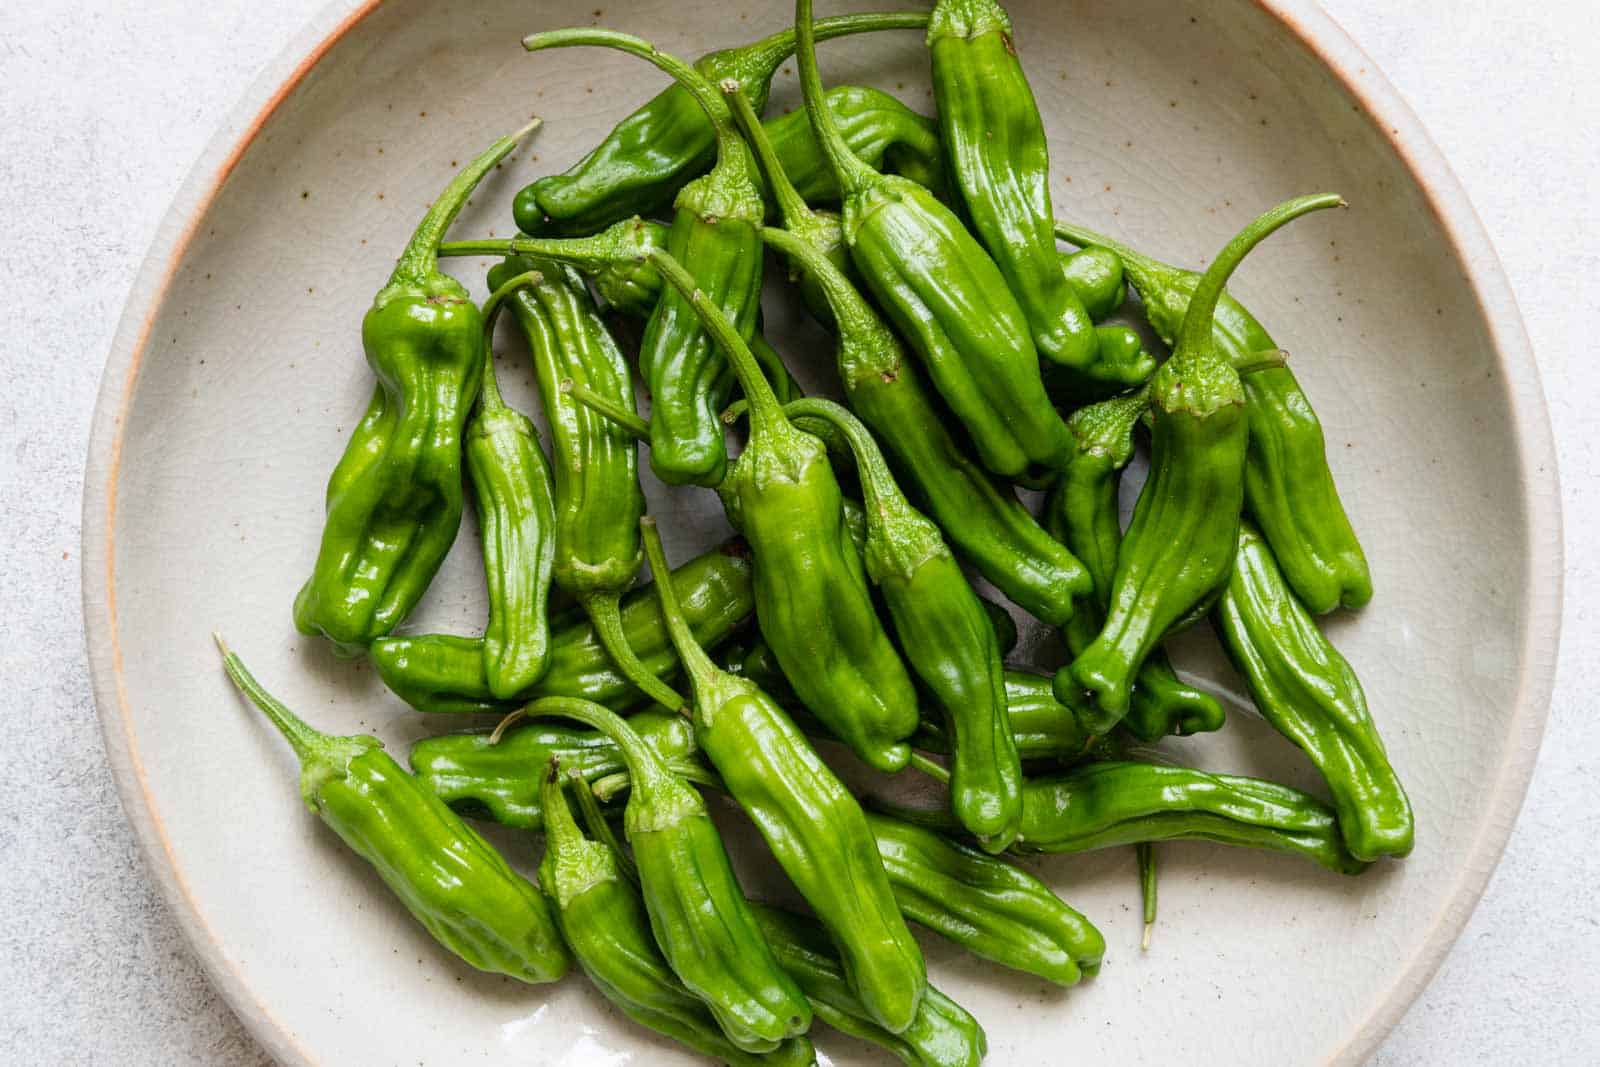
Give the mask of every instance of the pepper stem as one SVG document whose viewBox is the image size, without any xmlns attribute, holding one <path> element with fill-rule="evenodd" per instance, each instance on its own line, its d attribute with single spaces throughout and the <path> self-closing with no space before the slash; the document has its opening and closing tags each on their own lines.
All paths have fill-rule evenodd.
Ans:
<svg viewBox="0 0 1600 1067">
<path fill-rule="evenodd" d="M 697 695 L 722 672 L 710 658 L 695 638 L 684 615 L 681 603 L 670 579 L 671 573 L 657 525 L 653 517 L 646 515 L 641 518 L 639 523 L 645 554 L 655 578 L 654 586 L 669 636 Z"/>
<path fill-rule="evenodd" d="M 643 250 L 636 237 L 644 223 L 636 216 L 621 221 L 592 236 L 579 238 L 539 238 L 522 236 L 503 239 L 479 239 L 444 243 L 437 248 L 437 255 L 443 257 L 484 256 L 501 257 L 523 255 L 554 260 L 571 265 L 582 272 L 593 274 L 615 263 L 641 258 Z"/>
<path fill-rule="evenodd" d="M 318 749 L 334 738 L 308 725 L 262 686 L 225 642 L 221 634 L 213 632 L 213 637 L 222 654 L 225 671 L 236 686 L 275 726 L 286 739 L 303 764 L 317 755 Z"/>
<path fill-rule="evenodd" d="M 565 796 L 559 758 L 552 756 L 546 763 L 540 780 L 540 799 L 543 812 L 543 831 L 547 840 L 547 849 L 554 852 L 573 848 L 588 840 L 573 816 Z"/>
<path fill-rule="evenodd" d="M 864 495 L 864 502 L 869 515 L 900 518 L 915 515 L 920 517 L 900 489 L 876 440 L 858 418 L 837 402 L 823 398 L 802 398 L 785 405 L 784 411 L 792 419 L 804 416 L 819 419 L 833 427 L 843 436 L 853 454 Z"/>
<path fill-rule="evenodd" d="M 578 771 L 573 770 L 566 773 L 577 799 L 579 814 L 588 833 L 595 841 L 609 849 L 621 873 L 631 882 L 637 886 L 638 882 L 637 868 L 632 858 L 627 852 L 600 808 L 591 789 Z"/>
<path fill-rule="evenodd" d="M 949 770 L 942 765 L 917 752 L 913 751 L 908 762 L 910 766 L 927 776 L 945 785 L 949 785 L 951 778 Z"/>
<path fill-rule="evenodd" d="M 825 17 L 813 23 L 815 37 L 818 41 L 866 32 L 895 29 L 924 29 L 930 16 L 924 12 L 880 12 Z M 756 68 L 749 76 L 765 83 L 770 81 L 783 61 L 796 51 L 796 33 L 794 27 L 786 28 L 737 50 Z"/>
<path fill-rule="evenodd" d="M 842 191 L 846 198 L 859 192 L 880 174 L 857 156 L 842 135 L 826 102 L 815 51 L 817 37 L 812 17 L 813 0 L 796 0 L 795 18 L 796 50 L 804 105 L 819 145 L 833 170 Z"/>
<path fill-rule="evenodd" d="M 1311 212 L 1334 207 L 1348 206 L 1342 197 L 1329 193 L 1294 198 L 1278 205 L 1259 216 L 1240 231 L 1223 249 L 1201 277 L 1188 307 L 1174 347 L 1178 350 L 1199 348 L 1211 337 L 1215 310 L 1227 281 L 1249 253 L 1264 239 L 1286 224 Z"/>
<path fill-rule="evenodd" d="M 1143 928 L 1140 947 L 1142 952 L 1148 950 L 1151 939 L 1151 935 L 1157 916 L 1157 866 L 1154 848 L 1152 842 L 1142 842 L 1136 845 L 1136 851 L 1142 900 Z"/>
<path fill-rule="evenodd" d="M 426 213 L 398 260 L 389 283 L 419 282 L 436 272 L 439 245 L 445 232 L 460 212 L 470 194 L 487 174 L 515 147 L 518 141 L 541 125 L 543 121 L 536 117 L 518 131 L 497 140 L 456 175 Z"/>
<path fill-rule="evenodd" d="M 609 591 L 587 594 L 581 601 L 593 624 L 601 645 L 615 665 L 628 680 L 652 700 L 673 712 L 687 712 L 685 699 L 673 689 L 660 680 L 638 657 L 628 640 L 621 620 L 619 591 Z M 667 572 L 669 585 L 671 572 Z"/>
<path fill-rule="evenodd" d="M 572 719 L 596 730 L 617 744 L 630 775 L 630 780 L 642 789 L 670 785 L 673 780 L 672 772 L 658 754 L 648 746 L 626 721 L 606 707 L 586 700 L 568 697 L 544 697 L 531 702 L 507 717 L 491 736 L 491 743 L 496 743 L 505 726 L 516 717 L 560 717 Z"/>
<path fill-rule="evenodd" d="M 561 391 L 570 395 L 573 400 L 603 416 L 640 441 L 649 443 L 649 423 L 635 412 L 583 384 L 565 378 L 560 385 Z"/>
<path fill-rule="evenodd" d="M 494 366 L 492 340 L 495 325 L 508 297 L 515 291 L 527 286 L 540 285 L 544 279 L 543 274 L 535 269 L 510 278 L 490 295 L 484 303 L 482 310 L 485 359 L 483 365 L 479 406 L 485 411 L 497 411 L 506 407 L 499 390 Z"/>
<path fill-rule="evenodd" d="M 755 155 L 778 207 L 785 226 L 791 230 L 809 223 L 815 223 L 817 217 L 798 192 L 783 167 L 759 118 L 737 78 L 723 79 L 719 86 Z"/>
</svg>

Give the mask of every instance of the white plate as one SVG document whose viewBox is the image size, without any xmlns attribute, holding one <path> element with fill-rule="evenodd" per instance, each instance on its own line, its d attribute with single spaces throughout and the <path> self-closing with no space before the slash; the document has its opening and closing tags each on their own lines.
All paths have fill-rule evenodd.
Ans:
<svg viewBox="0 0 1600 1067">
<path fill-rule="evenodd" d="M 1373 564 L 1378 596 L 1365 612 L 1328 623 L 1357 669 L 1418 813 L 1417 851 L 1407 861 L 1344 880 L 1297 861 L 1196 845 L 1163 848 L 1162 916 L 1151 951 L 1140 954 L 1131 852 L 1047 860 L 1038 867 L 1105 930 L 1111 949 L 1101 977 L 1065 993 L 927 943 L 934 979 L 985 1021 L 994 1062 L 1357 1063 L 1427 981 L 1480 894 L 1518 810 L 1544 719 L 1557 643 L 1562 565 L 1555 463 L 1537 375 L 1511 294 L 1466 198 L 1409 112 L 1352 43 L 1308 0 L 1015 0 L 1018 40 L 1052 135 L 1058 208 L 1172 259 L 1201 263 L 1252 213 L 1290 194 L 1334 188 L 1355 210 L 1304 220 L 1257 252 L 1234 286 L 1289 351 L 1327 426 L 1331 460 Z M 527 31 L 598 20 L 688 54 L 754 37 L 788 21 L 788 4 L 656 0 L 596 10 L 594 0 L 508 0 L 459 6 L 395 0 L 331 9 L 255 87 L 178 196 L 135 286 L 101 387 L 85 499 L 85 606 L 98 703 L 125 804 L 156 875 L 210 973 L 254 1034 L 286 1063 L 692 1063 L 619 1017 L 578 977 L 541 989 L 478 975 L 436 950 L 362 865 L 299 805 L 290 752 L 228 689 L 208 634 L 222 629 L 269 685 L 316 723 L 338 731 L 376 730 L 396 748 L 433 726 L 385 694 L 370 672 L 293 633 L 289 602 L 314 558 L 325 477 L 371 386 L 357 340 L 360 317 L 417 216 L 465 158 L 536 111 L 548 124 L 481 192 L 455 232 L 507 234 L 510 195 L 529 176 L 565 165 L 664 81 L 636 59 L 593 50 L 525 56 L 516 42 Z M 919 34 L 823 45 L 827 81 L 872 81 L 929 110 Z M 1222 735 L 1168 746 L 1197 763 L 1317 786 L 1302 758 L 1251 716 L 1238 712 Z M 473 538 L 463 537 L 417 623 L 470 632 L 482 609 Z M 721 525 L 710 494 L 650 488 L 678 559 Z M 825 380 L 827 342 L 771 300 L 772 331 L 805 376 Z M 1188 664 L 1232 687 L 1201 632 L 1185 643 Z M 819 1044 L 831 1063 L 873 1062 L 865 1046 L 826 1035 Z M 536 856 L 534 839 L 500 836 L 521 864 Z M 777 77 L 777 107 L 794 101 L 792 65 Z M 481 291 L 479 266 L 461 262 L 461 275 Z"/>
</svg>

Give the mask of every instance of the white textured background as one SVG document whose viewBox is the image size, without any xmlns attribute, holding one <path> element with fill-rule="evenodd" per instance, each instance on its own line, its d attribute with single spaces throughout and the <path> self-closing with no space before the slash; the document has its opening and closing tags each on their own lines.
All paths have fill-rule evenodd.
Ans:
<svg viewBox="0 0 1600 1067">
<path fill-rule="evenodd" d="M 0 2 L 0 292 L 9 307 L 0 336 L 0 948 L 0 1063 L 257 1065 L 267 1061 L 208 985 L 142 867 L 106 766 L 86 673 L 79 607 L 79 513 L 83 463 L 96 385 L 129 284 L 171 196 L 238 95 L 324 0 L 109 3 Z M 1593 549 L 1600 520 L 1600 424 L 1592 415 L 1600 321 L 1600 125 L 1600 35 L 1594 34 L 1597 0 L 1408 0 L 1323 0 L 1411 102 L 1461 177 L 1496 243 L 1526 315 L 1555 422 L 1566 508 L 1568 575 L 1564 646 L 1552 717 L 1528 802 L 1489 892 L 1435 980 L 1373 1061 L 1384 1066 L 1600 1062 L 1600 923 L 1593 901 L 1600 870 L 1600 726 L 1588 670 L 1600 629 L 1591 609 L 1600 585 Z"/>
</svg>

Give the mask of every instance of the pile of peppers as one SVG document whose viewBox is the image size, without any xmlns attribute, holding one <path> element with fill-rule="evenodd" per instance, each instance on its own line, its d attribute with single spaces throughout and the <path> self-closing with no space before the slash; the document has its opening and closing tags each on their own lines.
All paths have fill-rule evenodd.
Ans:
<svg viewBox="0 0 1600 1067">
<path fill-rule="evenodd" d="M 531 34 L 525 49 L 615 48 L 653 65 L 671 81 L 563 173 L 541 175 L 514 195 L 515 238 L 444 240 L 463 204 L 539 121 L 486 147 L 434 200 L 361 323 L 374 391 L 327 483 L 325 524 L 292 618 L 339 657 L 366 659 L 396 699 L 447 728 L 412 745 L 407 770 L 374 737 L 321 734 L 272 695 L 218 637 L 227 674 L 299 758 L 301 799 L 362 857 L 446 952 L 470 966 L 540 985 L 577 968 L 631 1021 L 725 1064 L 813 1064 L 819 1022 L 909 1065 L 976 1066 L 988 1050 L 980 1021 L 933 985 L 915 927 L 996 966 L 1066 987 L 1097 975 L 1109 948 L 1101 931 L 1030 870 L 1027 855 L 1132 846 L 1149 946 L 1161 842 L 1197 840 L 1300 857 L 1344 876 L 1411 852 L 1414 816 L 1354 671 L 1317 619 L 1372 599 L 1370 569 L 1333 479 L 1321 424 L 1276 340 L 1224 286 L 1269 234 L 1344 200 L 1330 193 L 1292 198 L 1251 220 L 1197 273 L 1056 215 L 1048 141 L 1007 12 L 996 0 L 937 0 L 930 11 L 813 17 L 813 0 L 796 0 L 793 24 L 744 46 L 681 59 L 629 34 L 589 27 Z M 1196 766 L 1152 745 L 1225 726 L 1227 700 L 1176 667 L 1168 639 L 1206 620 L 1258 711 L 1323 780 L 1317 792 Z M 818 42 L 901 30 L 924 34 L 936 118 L 869 86 L 824 85 Z M 414 633 L 404 629 L 455 542 L 469 501 L 476 516 L 488 604 L 480 633 Z M 664 549 L 640 461 L 676 496 L 711 489 L 731 528 L 725 540 L 673 565 Z M 794 893 L 783 903 L 748 898 L 712 815 L 718 808 L 749 821 Z M 761 300 L 783 281 L 819 324 L 820 352 L 778 351 L 762 334 Z M 494 348 L 502 317 L 527 353 L 538 409 L 524 414 L 502 393 Z M 804 107 L 764 118 L 773 75 L 794 56 Z M 488 820 L 527 834 L 527 853 L 504 858 L 468 821 Z M 488 258 L 485 301 L 440 267 L 447 257 Z M 837 377 L 835 397 L 805 396 L 786 361 Z M 1122 480 L 1142 450 L 1149 468 L 1125 523 Z M 1020 616 L 1041 626 L 1017 663 Z M 920 781 L 918 805 L 893 783 Z"/>
</svg>

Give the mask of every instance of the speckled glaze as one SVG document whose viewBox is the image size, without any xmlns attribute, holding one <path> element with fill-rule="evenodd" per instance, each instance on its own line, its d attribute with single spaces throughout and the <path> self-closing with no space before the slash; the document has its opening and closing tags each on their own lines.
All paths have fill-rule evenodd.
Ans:
<svg viewBox="0 0 1600 1067">
<path fill-rule="evenodd" d="M 1151 951 L 1141 956 L 1131 853 L 1052 858 L 1034 867 L 1104 930 L 1110 947 L 1102 976 L 1065 994 L 926 942 L 932 978 L 986 1023 L 993 1064 L 1042 1064 L 1069 1046 L 1106 1062 L 1359 1063 L 1427 980 L 1477 899 L 1517 813 L 1543 723 L 1557 647 L 1561 575 L 1559 497 L 1541 390 L 1513 300 L 1470 206 L 1414 119 L 1351 42 L 1308 0 L 1018 0 L 1007 6 L 1051 137 L 1056 208 L 1177 262 L 1202 263 L 1249 214 L 1292 193 L 1337 188 L 1354 210 L 1297 223 L 1246 265 L 1233 287 L 1288 350 L 1327 428 L 1332 463 L 1372 563 L 1378 594 L 1366 612 L 1329 621 L 1332 636 L 1356 668 L 1417 811 L 1418 845 L 1410 860 L 1346 881 L 1288 860 L 1197 845 L 1163 849 L 1162 916 Z M 526 176 L 569 161 L 664 80 L 633 59 L 592 51 L 525 57 L 515 42 L 523 32 L 594 21 L 595 2 L 488 2 L 445 19 L 419 0 L 332 7 L 256 85 L 179 195 L 135 285 L 102 385 L 89 462 L 84 515 L 84 595 L 96 693 L 125 805 L 156 874 L 214 979 L 255 1035 L 286 1064 L 514 1062 L 560 1064 L 696 1062 L 621 1020 L 579 979 L 535 990 L 476 974 L 439 953 L 362 865 L 300 808 L 285 750 L 229 690 L 208 637 L 222 629 L 268 685 L 331 730 L 375 730 L 396 750 L 430 727 L 384 694 L 373 675 L 293 633 L 288 606 L 315 553 L 323 480 L 370 389 L 356 326 L 424 205 L 468 154 L 537 111 L 548 124 L 479 194 L 456 233 L 508 232 L 510 195 Z M 787 4 L 642 1 L 599 18 L 687 53 L 752 37 L 787 20 Z M 1185 761 L 1318 789 L 1308 765 L 1260 721 L 1240 712 L 1222 734 L 1172 746 Z M 874 83 L 927 110 L 926 60 L 916 33 L 823 46 L 826 79 Z M 470 632 L 482 622 L 481 574 L 470 539 L 451 556 L 415 624 Z M 676 559 L 721 531 L 712 497 L 648 486 Z M 768 300 L 768 328 L 809 386 L 830 377 L 803 354 L 826 350 L 789 301 Z M 1239 689 L 1204 632 L 1179 647 L 1179 665 Z M 507 341 L 501 379 L 515 404 L 530 410 L 526 357 Z M 874 1063 L 866 1047 L 825 1034 L 818 1044 L 835 1064 Z M 527 836 L 496 834 L 511 861 L 529 871 L 538 846 Z M 735 843 L 752 889 L 775 885 L 758 852 Z M 774 105 L 793 105 L 794 77 L 779 74 Z M 461 262 L 457 273 L 481 295 L 481 265 Z M 1023 658 L 1045 642 L 1025 632 Z"/>
</svg>

